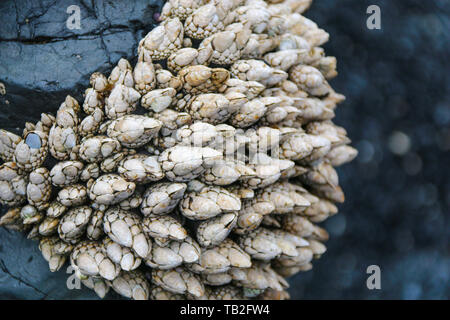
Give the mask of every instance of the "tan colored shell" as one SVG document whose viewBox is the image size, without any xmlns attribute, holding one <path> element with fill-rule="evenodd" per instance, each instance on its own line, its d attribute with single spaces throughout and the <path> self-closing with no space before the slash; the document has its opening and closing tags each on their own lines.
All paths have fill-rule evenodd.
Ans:
<svg viewBox="0 0 450 320">
<path fill-rule="evenodd" d="M 183 126 L 192 124 L 192 117 L 188 113 L 184 112 L 178 112 L 171 109 L 166 109 L 159 113 L 154 113 L 152 116 L 156 119 L 162 122 L 162 126 L 159 132 L 161 139 L 164 137 L 168 137 L 172 138 L 174 131 Z"/>
<path fill-rule="evenodd" d="M 270 288 L 280 291 L 287 288 L 288 286 L 287 282 L 268 265 L 254 264 L 251 268 L 240 270 L 240 279 L 234 282 L 237 284 L 244 287 L 244 291 L 247 296 L 252 297 L 253 295 L 257 296 L 261 293 L 260 290 L 264 290 Z"/>
<path fill-rule="evenodd" d="M 186 230 L 178 220 L 170 216 L 161 216 L 151 215 L 144 218 L 142 222 L 143 231 L 150 236 L 155 238 L 162 239 L 168 239 L 178 241 L 183 241 L 188 235 Z"/>
<path fill-rule="evenodd" d="M 104 231 L 111 239 L 121 245 L 132 249 L 139 257 L 144 258 L 146 257 L 151 249 L 151 242 L 144 233 L 140 218 L 137 214 L 114 207 L 107 210 L 104 215 L 103 222 Z"/>
<path fill-rule="evenodd" d="M 0 157 L 4 162 L 8 162 L 13 160 L 14 152 L 16 148 L 16 146 L 22 141 L 21 137 L 15 134 L 5 130 L 1 129 L 0 130 Z"/>
<path fill-rule="evenodd" d="M 158 139 L 158 145 L 162 148 L 168 148 L 176 146 L 182 146 L 205 147 L 211 145 L 216 138 L 217 138 L 218 132 L 217 128 L 215 126 L 205 122 L 198 121 L 192 124 L 182 126 L 175 131 L 169 136 Z"/>
<path fill-rule="evenodd" d="M 189 66 L 200 65 L 206 65 L 210 63 L 213 52 L 212 48 L 206 47 L 199 47 L 198 49 L 192 48 L 182 48 L 175 52 L 170 55 L 167 60 L 167 65 L 169 70 L 177 74 L 182 68 Z"/>
<path fill-rule="evenodd" d="M 87 162 L 93 163 L 101 161 L 107 157 L 121 150 L 121 146 L 119 142 L 115 139 L 105 136 L 97 136 L 89 137 L 81 143 L 79 152 L 80 158 Z"/>
<path fill-rule="evenodd" d="M 130 210 L 138 208 L 141 204 L 143 200 L 143 192 L 142 188 L 137 188 L 133 194 L 128 198 L 118 203 L 118 206 L 122 209 L 126 210 Z"/>
<path fill-rule="evenodd" d="M 307 124 L 306 127 L 306 132 L 309 134 L 320 136 L 325 138 L 329 140 L 331 144 L 331 147 L 335 147 L 350 143 L 351 141 L 347 136 L 346 130 L 342 127 L 336 125 L 331 121 L 315 121 Z"/>
<path fill-rule="evenodd" d="M 273 259 L 278 256 L 282 253 L 281 249 L 274 240 L 275 240 L 275 236 L 272 232 L 267 229 L 263 228 L 259 228 L 245 235 L 240 237 L 239 242 L 240 245 L 252 258 L 267 261 Z"/>
<path fill-rule="evenodd" d="M 70 257 L 70 262 L 75 271 L 77 276 L 81 279 L 85 279 L 88 277 L 96 277 L 100 276 L 107 280 L 113 280 L 120 274 L 120 266 L 116 264 L 112 261 L 103 253 L 101 244 L 93 241 L 82 241 L 73 250 Z"/>
<path fill-rule="evenodd" d="M 303 65 L 298 65 L 290 69 L 289 74 L 289 78 L 301 89 L 307 92 L 313 96 L 324 96 L 330 92 L 330 88 L 325 78 L 320 71 L 315 68 L 311 66 Z"/>
<path fill-rule="evenodd" d="M 51 155 L 59 160 L 65 160 L 73 156 L 72 152 L 75 150 L 78 143 L 78 136 L 77 136 L 79 120 L 78 113 L 80 111 L 80 107 L 77 101 L 72 96 L 67 96 L 58 109 L 55 121 L 48 134 L 48 142 Z"/>
<path fill-rule="evenodd" d="M 331 166 L 337 167 L 342 165 L 353 160 L 358 154 L 358 150 L 350 146 L 346 145 L 341 145 L 343 146 L 338 146 L 331 149 L 329 153 L 326 156 L 327 160 L 330 161 Z"/>
<path fill-rule="evenodd" d="M 156 75 L 157 88 L 160 89 L 168 88 L 172 88 L 176 90 L 180 90 L 183 85 L 183 83 L 179 78 L 178 76 L 174 76 L 169 70 L 159 69 L 157 69 L 155 73 Z"/>
<path fill-rule="evenodd" d="M 187 187 L 185 183 L 171 183 L 164 182 L 151 185 L 145 192 L 143 196 L 143 200 L 140 209 L 141 213 L 146 216 L 154 214 L 158 215 L 162 215 L 166 214 L 170 212 L 177 206 L 179 202 L 182 198 Z"/>
<path fill-rule="evenodd" d="M 219 124 L 225 122 L 231 115 L 232 111 L 229 100 L 225 96 L 218 94 L 211 93 L 207 94 L 202 94 L 198 95 L 191 99 L 186 107 L 187 112 L 191 115 L 193 120 L 202 121 L 207 122 L 213 124 Z"/>
<path fill-rule="evenodd" d="M 150 293 L 150 287 L 144 275 L 140 270 L 136 270 L 126 272 L 122 271 L 115 279 L 109 282 L 112 289 L 122 296 L 136 300 L 148 300 Z"/>
<path fill-rule="evenodd" d="M 25 202 L 27 195 L 26 189 L 27 189 L 28 178 L 15 162 L 7 162 L 0 165 L 0 201 L 3 205 L 7 205 L 12 207 L 17 206 Z"/>
<path fill-rule="evenodd" d="M 73 244 L 77 243 L 85 233 L 87 225 L 89 222 L 92 212 L 91 208 L 87 206 L 81 206 L 72 209 L 67 212 L 61 219 L 58 228 L 58 233 L 60 238 L 64 241 Z"/>
<path fill-rule="evenodd" d="M 201 178 L 202 182 L 219 186 L 229 185 L 235 182 L 240 179 L 243 180 L 255 175 L 256 174 L 250 167 L 246 166 L 244 162 L 228 160 L 220 160 L 215 163 L 213 167 L 207 169 L 203 174 Z"/>
<path fill-rule="evenodd" d="M 83 110 L 86 114 L 91 115 L 96 110 L 102 110 L 104 106 L 104 98 L 101 92 L 96 90 L 93 88 L 87 88 L 85 92 L 85 98 L 83 104 Z"/>
<path fill-rule="evenodd" d="M 213 149 L 206 147 L 206 148 L 183 146 L 176 146 L 167 149 L 162 152 L 158 160 L 161 164 L 161 166 L 166 176 L 170 181 L 179 182 L 189 181 L 197 177 L 207 168 L 213 165 L 215 160 L 221 159 L 221 153 Z"/>
<path fill-rule="evenodd" d="M 15 207 L 17 208 L 10 208 L 0 219 L 0 226 L 2 226 L 11 230 L 23 231 L 21 230 L 25 228 L 24 227 L 21 216 L 20 211 L 21 213 L 21 208 Z"/>
<path fill-rule="evenodd" d="M 121 58 L 111 72 L 110 75 L 107 80 L 108 80 L 108 86 L 111 88 L 115 86 L 120 84 L 132 88 L 134 85 L 134 79 L 132 73 L 132 67 L 128 60 Z"/>
<path fill-rule="evenodd" d="M 85 182 L 91 179 L 95 179 L 99 177 L 100 173 L 100 169 L 98 164 L 96 163 L 90 163 L 86 165 L 85 165 L 83 169 L 80 173 L 79 179 L 84 182 Z"/>
<path fill-rule="evenodd" d="M 230 213 L 226 213 L 222 215 L 207 220 L 200 223 L 196 231 L 196 236 L 197 240 L 202 247 L 209 247 L 218 245 L 227 238 L 230 233 L 236 225 L 238 216 L 237 212 Z"/>
<path fill-rule="evenodd" d="M 324 30 L 319 28 L 316 23 L 300 14 L 296 13 L 290 15 L 286 26 L 290 33 L 300 36 L 307 40 L 312 47 L 319 46 L 327 42 L 329 38 L 329 34 Z"/>
<path fill-rule="evenodd" d="M 268 26 L 271 15 L 270 11 L 266 7 L 254 5 L 250 5 L 246 6 L 242 6 L 237 8 L 236 10 L 238 21 L 242 23 L 247 25 L 254 33 L 263 33 Z"/>
<path fill-rule="evenodd" d="M 120 266 L 122 270 L 127 271 L 134 270 L 139 267 L 142 261 L 130 248 L 123 246 L 116 242 L 115 242 L 108 237 L 105 237 L 102 241 L 102 247 L 105 253 L 112 261 L 116 263 Z"/>
<path fill-rule="evenodd" d="M 188 237 L 181 241 L 170 241 L 164 246 L 154 245 L 149 255 L 145 260 L 145 263 L 150 267 L 163 270 L 170 269 L 177 267 L 183 263 L 192 263 L 197 262 L 200 256 L 200 247 L 192 238 Z"/>
<path fill-rule="evenodd" d="M 170 54 L 181 48 L 183 39 L 183 25 L 177 17 L 167 19 L 160 24 L 160 25 L 149 32 L 139 43 L 138 54 L 143 56 L 142 60 L 145 61 L 160 60 L 168 58 Z"/>
<path fill-rule="evenodd" d="M 144 116 L 136 115 L 128 115 L 119 118 L 111 122 L 108 126 L 107 133 L 110 138 L 117 139 L 124 147 L 135 148 L 142 146 L 150 141 L 159 131 L 162 125 L 162 123 L 158 120 Z"/>
<path fill-rule="evenodd" d="M 243 204 L 243 208 L 239 211 L 239 215 L 237 220 L 236 227 L 233 231 L 238 234 L 244 234 L 254 230 L 259 227 L 265 215 L 271 214 L 275 210 L 275 206 L 272 202 L 264 200 L 260 198 L 254 198 L 256 199 L 246 200 Z"/>
<path fill-rule="evenodd" d="M 222 187 L 210 186 L 204 188 L 200 191 L 193 191 L 186 193 L 180 204 L 180 212 L 186 217 L 193 220 L 205 220 L 216 216 L 222 213 L 235 212 L 241 210 L 241 203 L 239 198 Z"/>
<path fill-rule="evenodd" d="M 152 282 L 156 285 L 161 287 L 173 293 L 180 294 L 187 294 L 196 298 L 203 296 L 204 292 L 204 287 L 199 277 L 191 272 L 183 268 L 179 267 L 178 268 L 166 270 L 152 270 Z"/>
<path fill-rule="evenodd" d="M 101 278 L 95 277 L 86 276 L 86 279 L 81 279 L 81 282 L 88 288 L 95 291 L 96 294 L 102 299 L 104 298 L 109 291 L 110 287 L 105 280 Z"/>
<path fill-rule="evenodd" d="M 142 97 L 141 102 L 142 107 L 148 110 L 159 113 L 169 107 L 173 102 L 174 98 L 176 94 L 176 90 L 172 88 L 167 88 L 161 89 L 152 90 Z"/>
<path fill-rule="evenodd" d="M 99 108 L 95 108 L 90 115 L 89 115 L 82 120 L 79 126 L 79 132 L 80 136 L 84 136 L 96 134 L 100 126 L 104 119 L 104 112 Z"/>
<path fill-rule="evenodd" d="M 72 127 L 64 127 L 53 125 L 50 130 L 48 139 L 50 152 L 53 157 L 59 160 L 66 160 L 70 158 L 72 150 L 76 149 L 78 142 L 78 136 L 76 130 Z"/>
<path fill-rule="evenodd" d="M 226 239 L 216 247 L 208 249 L 202 249 L 202 253 L 198 262 L 193 264 L 189 265 L 189 269 L 196 273 L 209 274 L 214 274 L 226 272 L 232 267 L 245 269 L 250 267 L 252 263 L 249 255 L 240 248 L 236 243 L 229 239 Z"/>
<path fill-rule="evenodd" d="M 120 162 L 124 159 L 129 155 L 132 155 L 136 153 L 134 149 L 122 149 L 122 151 L 120 152 L 115 153 L 104 159 L 100 164 L 100 168 L 103 173 L 112 173 L 116 172 Z"/>
<path fill-rule="evenodd" d="M 245 300 L 241 289 L 231 285 L 225 285 L 227 286 L 211 287 L 206 287 L 204 296 L 201 297 L 201 300 Z"/>
<path fill-rule="evenodd" d="M 165 176 L 158 161 L 158 156 L 150 156 L 143 154 L 135 154 L 127 157 L 120 162 L 116 171 L 127 180 L 132 182 L 145 184 L 149 182 L 161 180 Z"/>
<path fill-rule="evenodd" d="M 48 152 L 47 143 L 48 145 L 48 135 L 41 131 L 30 131 L 25 135 L 23 140 L 18 143 L 15 150 L 13 159 L 17 166 L 26 171 L 31 171 L 41 166 L 45 160 L 47 156 Z"/>
<path fill-rule="evenodd" d="M 50 171 L 50 176 L 52 184 L 57 187 L 61 187 L 69 185 L 78 182 L 80 174 L 83 169 L 84 165 L 81 161 L 74 161 L 68 160 L 70 161 L 63 161 L 56 164 Z"/>
<path fill-rule="evenodd" d="M 292 161 L 284 162 L 278 159 L 269 156 L 263 153 L 256 153 L 250 158 L 248 166 L 253 169 L 256 174 L 253 176 L 241 182 L 243 186 L 247 187 L 252 189 L 263 188 L 272 184 L 279 180 L 282 174 L 283 170 L 288 170 L 293 167 L 294 163 Z"/>
<path fill-rule="evenodd" d="M 135 88 L 142 96 L 152 90 L 156 87 L 156 75 L 154 67 L 152 61 L 143 61 L 143 55 L 140 55 L 140 58 L 135 67 L 133 73 L 135 84 Z"/>
<path fill-rule="evenodd" d="M 90 84 L 93 89 L 102 93 L 108 89 L 108 82 L 107 78 L 101 73 L 99 72 L 95 72 L 91 75 L 90 80 Z"/>
<path fill-rule="evenodd" d="M 230 78 L 230 74 L 228 70 L 221 68 L 211 68 L 206 66 L 198 65 L 185 67 L 180 70 L 178 74 L 180 79 L 183 83 L 183 89 L 187 92 L 192 94 L 212 92 L 216 91 L 220 91 L 220 88 L 223 87 L 225 82 Z"/>
<path fill-rule="evenodd" d="M 321 59 L 323 54 L 323 50 L 317 50 L 314 48 L 313 50 L 301 49 L 292 49 L 274 52 L 264 55 L 264 59 L 271 67 L 280 69 L 284 71 L 288 71 L 292 67 L 299 64 L 309 65 L 313 64 Z"/>
<path fill-rule="evenodd" d="M 233 126 L 240 128 L 245 128 L 250 126 L 256 123 L 259 119 L 263 117 L 267 109 L 266 105 L 258 99 L 254 99 L 247 102 L 231 117 L 230 122 Z"/>
<path fill-rule="evenodd" d="M 215 4 L 211 3 L 206 5 L 202 6 L 197 9 L 190 15 L 186 19 L 184 24 L 184 28 L 185 34 L 191 38 L 198 39 L 203 39 L 217 32 L 222 30 L 225 26 L 223 21 L 225 18 L 227 13 L 221 11 Z"/>
<path fill-rule="evenodd" d="M 230 65 L 240 59 L 242 52 L 250 38 L 251 32 L 249 29 L 245 28 L 243 24 L 234 24 L 227 27 L 225 31 L 216 33 L 205 39 L 199 44 L 199 51 L 204 50 L 212 53 L 210 60 L 213 63 L 220 65 Z"/>
<path fill-rule="evenodd" d="M 293 234 L 297 235 L 301 237 L 309 238 L 310 237 L 317 240 L 326 241 L 329 237 L 327 232 L 323 229 L 317 226 L 312 223 L 306 218 L 298 215 L 292 214 L 288 214 L 283 217 L 282 225 L 284 230 Z"/>
<path fill-rule="evenodd" d="M 110 94 L 105 100 L 105 115 L 110 119 L 116 119 L 120 117 L 133 112 L 136 108 L 139 100 L 141 96 L 140 93 L 133 88 L 119 83 L 115 85 Z"/>
<path fill-rule="evenodd" d="M 124 179 L 116 174 L 107 174 L 101 176 L 95 180 L 92 184 L 89 189 L 89 198 L 93 201 L 99 204 L 109 205 L 116 204 L 122 201 L 132 195 L 134 191 L 136 186 L 133 182 L 129 182 Z"/>
<path fill-rule="evenodd" d="M 34 170 L 30 173 L 29 178 L 29 182 L 27 186 L 27 197 L 28 203 L 34 206 L 39 210 L 44 210 L 49 204 L 48 202 L 50 198 L 51 194 L 51 186 L 49 173 L 48 169 L 42 167 Z"/>
<path fill-rule="evenodd" d="M 45 217 L 43 221 L 39 224 L 39 228 L 38 230 L 40 235 L 44 236 L 48 236 L 52 235 L 57 232 L 57 230 L 60 220 L 59 218 L 47 217 Z"/>
<path fill-rule="evenodd" d="M 337 61 L 335 57 L 331 56 L 325 56 L 327 57 L 322 57 L 312 63 L 312 66 L 318 69 L 324 76 L 327 80 L 329 80 L 335 78 L 338 74 L 337 69 L 336 71 L 337 65 Z"/>
<path fill-rule="evenodd" d="M 49 268 L 51 272 L 58 271 L 64 264 L 66 260 L 66 255 L 57 254 L 55 251 L 55 247 L 57 243 L 62 241 L 57 237 L 47 237 L 41 239 L 39 243 L 39 248 L 44 258 L 49 264 Z"/>
<path fill-rule="evenodd" d="M 168 0 L 164 5 L 161 12 L 160 20 L 164 20 L 171 17 L 178 17 L 182 21 L 186 19 L 196 9 L 200 6 L 206 1 L 203 0 Z"/>
<path fill-rule="evenodd" d="M 267 87 L 273 86 L 278 83 L 288 78 L 288 74 L 284 71 L 273 68 L 264 63 L 263 61 L 251 59 L 252 60 L 238 60 L 231 66 L 230 71 L 234 76 L 242 80 L 247 81 L 256 81 L 262 84 Z"/>
<path fill-rule="evenodd" d="M 67 207 L 80 205 L 84 204 L 87 200 L 87 188 L 83 185 L 79 184 L 70 185 L 65 187 L 59 191 L 56 200 L 63 205 Z"/>
<path fill-rule="evenodd" d="M 54 201 L 49 204 L 49 205 L 46 212 L 48 217 L 60 217 L 61 215 L 65 213 L 68 208 L 62 204 L 56 201 Z"/>
<path fill-rule="evenodd" d="M 92 211 L 92 215 L 88 224 L 87 223 L 86 234 L 87 238 L 91 240 L 99 240 L 104 234 L 103 225 L 103 221 L 104 211 L 102 210 L 97 210 L 99 209 Z"/>
<path fill-rule="evenodd" d="M 150 299 L 153 300 L 186 300 L 185 296 L 180 294 L 176 294 L 169 291 L 158 286 L 154 286 L 151 288 L 151 292 Z"/>
<path fill-rule="evenodd" d="M 21 208 L 20 214 L 22 219 L 22 223 L 25 225 L 35 225 L 36 229 L 36 233 L 38 234 L 38 226 L 37 224 L 41 222 L 44 218 L 44 214 L 40 211 L 38 211 L 34 206 L 28 205 L 26 205 Z"/>
</svg>

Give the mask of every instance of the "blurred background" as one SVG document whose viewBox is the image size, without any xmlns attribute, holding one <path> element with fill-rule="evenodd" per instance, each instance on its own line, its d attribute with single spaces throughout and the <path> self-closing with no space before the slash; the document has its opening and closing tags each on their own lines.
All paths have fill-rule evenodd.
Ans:
<svg viewBox="0 0 450 320">
<path fill-rule="evenodd" d="M 331 34 L 330 40 L 324 47 L 328 55 L 337 56 L 339 76 L 330 83 L 336 91 L 347 95 L 347 100 L 338 107 L 335 123 L 346 128 L 360 154 L 356 160 L 338 169 L 341 184 L 346 194 L 346 202 L 339 206 L 340 212 L 323 224 L 330 233 L 327 254 L 315 261 L 313 270 L 299 274 L 290 279 L 292 299 L 450 299 L 450 226 L 449 217 L 450 195 L 450 35 L 450 2 L 445 0 L 426 1 L 414 0 L 396 1 L 366 0 L 316 0 L 305 15 Z M 109 1 L 41 1 L 8 1 L 0 2 L 0 19 L 4 24 L 0 32 L 0 81 L 5 85 L 6 95 L 0 95 L 0 127 L 20 133 L 26 121 L 37 121 L 41 112 L 55 112 L 67 93 L 80 100 L 93 71 L 109 72 L 121 56 L 132 60 L 137 47 L 137 41 L 154 26 L 155 16 L 163 2 L 155 0 Z M 27 240 L 19 233 L 0 229 L 0 299 L 89 299 L 97 297 L 87 289 L 69 291 L 66 286 L 67 275 L 62 271 L 52 274 L 34 242 Z M 81 30 L 68 30 L 65 26 L 67 6 L 79 5 L 82 11 Z M 366 285 L 368 265 L 378 265 L 381 269 L 381 290 L 369 290 Z M 366 26 L 368 5 L 378 5 L 381 10 L 381 30 L 369 30 Z M 113 292 L 107 298 L 117 298 Z"/>
</svg>

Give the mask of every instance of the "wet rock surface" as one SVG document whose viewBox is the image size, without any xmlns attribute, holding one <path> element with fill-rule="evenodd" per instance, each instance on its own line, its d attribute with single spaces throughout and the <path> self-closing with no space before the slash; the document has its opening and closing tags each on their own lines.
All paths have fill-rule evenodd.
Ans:
<svg viewBox="0 0 450 320">
<path fill-rule="evenodd" d="M 331 41 L 325 45 L 326 52 L 337 57 L 339 76 L 331 82 L 334 88 L 348 97 L 337 111 L 336 123 L 346 128 L 360 154 L 354 162 L 338 169 L 341 183 L 346 193 L 346 202 L 340 206 L 340 213 L 324 224 L 332 237 L 327 243 L 328 251 L 321 259 L 314 261 L 314 269 L 290 278 L 292 299 L 383 299 L 442 299 L 450 297 L 449 286 L 450 273 L 449 236 L 450 174 L 448 169 L 450 144 L 450 92 L 448 71 L 450 6 L 443 1 L 345 1 L 317 0 L 306 14 L 331 34 Z M 4 23 L 0 33 L 0 80 L 5 86 L 7 95 L 0 95 L 0 128 L 20 133 L 26 121 L 37 121 L 41 112 L 54 112 L 68 93 L 80 100 L 91 73 L 97 71 L 108 73 L 120 57 L 132 58 L 136 54 L 137 41 L 155 25 L 154 16 L 163 1 L 72 1 L 16 1 L 1 1 L 0 17 Z M 66 267 L 55 273 L 51 273 L 35 242 L 26 239 L 22 234 L 1 228 L 0 233 L 0 299 L 96 299 L 95 293 L 85 288 L 68 290 Z M 367 30 L 366 25 L 366 8 L 373 3 L 381 6 L 382 30 Z M 366 267 L 374 264 L 381 267 L 381 290 L 368 290 L 366 286 Z M 81 30 L 66 29 L 67 7 L 74 4 L 81 8 Z M 113 299 L 118 297 L 111 291 L 106 298 Z"/>
<path fill-rule="evenodd" d="M 69 93 L 79 100 L 88 85 L 90 74 L 96 71 L 109 72 L 122 56 L 133 62 L 139 40 L 155 26 L 154 14 L 160 11 L 163 1 L 159 0 L 140 1 L 136 0 L 130 1 L 123 0 L 117 1 L 14 1 L 0 2 L 0 18 L 2 22 L 0 33 L 0 81 L 5 85 L 6 95 L 0 95 L 0 127 L 11 131 L 17 127 L 22 128 L 25 121 L 33 121 L 43 112 L 55 112 L 60 102 Z M 80 7 L 80 29 L 69 29 L 65 23 L 74 13 L 67 8 L 74 5 Z"/>
</svg>

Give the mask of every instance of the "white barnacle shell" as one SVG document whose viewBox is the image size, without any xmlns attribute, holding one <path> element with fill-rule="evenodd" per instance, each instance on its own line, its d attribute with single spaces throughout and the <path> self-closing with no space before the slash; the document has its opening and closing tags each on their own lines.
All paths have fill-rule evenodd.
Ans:
<svg viewBox="0 0 450 320">
<path fill-rule="evenodd" d="M 48 149 L 47 145 L 48 141 L 48 135 L 41 131 L 29 131 L 25 136 L 23 140 L 18 143 L 15 150 L 13 159 L 17 166 L 26 171 L 31 171 L 35 169 L 40 166 L 44 162 L 46 158 L 48 153 Z"/>
<path fill-rule="evenodd" d="M 89 198 L 93 201 L 99 204 L 103 204 L 108 205 L 116 204 L 127 198 L 132 195 L 135 189 L 135 185 L 133 182 L 129 182 L 120 176 L 116 174 L 107 174 L 101 176 L 95 180 L 92 184 L 89 189 Z"/>
<path fill-rule="evenodd" d="M 222 155 L 221 153 L 213 149 L 206 147 L 207 148 L 184 146 L 178 146 L 177 146 L 164 150 L 159 157 L 159 161 L 167 177 L 170 181 L 182 182 L 191 180 L 197 177 L 209 166 L 213 165 L 214 161 L 220 159 Z"/>
<path fill-rule="evenodd" d="M 135 110 L 137 106 L 137 103 L 141 97 L 140 93 L 133 88 L 122 84 L 116 84 L 110 94 L 105 100 L 105 113 L 107 117 L 111 119 L 115 119 L 124 115 L 129 114 Z"/>
<path fill-rule="evenodd" d="M 81 143 L 79 151 L 80 158 L 85 161 L 91 163 L 100 161 L 121 150 L 121 144 L 116 139 L 105 136 L 94 136 L 86 139 Z"/>
<path fill-rule="evenodd" d="M 141 102 L 142 107 L 151 111 L 159 113 L 167 108 L 171 105 L 176 94 L 176 90 L 172 88 L 166 88 L 164 89 L 160 89 L 152 90 L 142 97 Z"/>
<path fill-rule="evenodd" d="M 162 182 L 151 185 L 144 193 L 142 203 L 140 207 L 141 213 L 147 216 L 151 214 L 155 214 L 160 215 L 166 214 L 170 212 L 177 206 L 179 202 L 182 198 L 187 187 L 185 183 L 174 183 Z"/>
<path fill-rule="evenodd" d="M 2 129 L 0 129 L 0 158 L 5 162 L 12 161 L 14 153 L 14 149 L 15 150 L 18 143 L 22 140 L 21 137 L 10 132 Z"/>
<path fill-rule="evenodd" d="M 137 115 L 127 115 L 114 120 L 109 125 L 107 131 L 108 136 L 117 140 L 125 147 L 135 148 L 142 146 L 150 141 L 159 131 L 162 125 L 160 121 L 149 117 Z"/>
<path fill-rule="evenodd" d="M 179 19 L 177 17 L 173 18 L 170 18 L 161 23 L 160 25 L 149 32 L 139 43 L 138 51 L 140 56 L 142 55 L 144 61 L 153 60 L 161 60 L 167 58 L 173 52 L 181 48 L 183 39 L 183 25 Z"/>
<path fill-rule="evenodd" d="M 148 183 L 148 182 L 161 180 L 165 176 L 158 161 L 158 156 L 150 156 L 142 154 L 135 154 L 127 157 L 120 162 L 118 166 L 118 173 L 124 177 L 128 181 L 132 181 L 136 183 Z"/>
</svg>

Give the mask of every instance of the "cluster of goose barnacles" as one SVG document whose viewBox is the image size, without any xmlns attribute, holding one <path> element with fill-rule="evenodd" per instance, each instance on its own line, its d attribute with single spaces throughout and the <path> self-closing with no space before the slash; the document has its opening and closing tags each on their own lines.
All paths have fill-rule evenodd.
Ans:
<svg viewBox="0 0 450 320">
<path fill-rule="evenodd" d="M 40 249 L 52 272 L 58 270 L 69 260 L 81 282 L 103 298 L 110 288 L 129 299 L 235 299 L 254 298 L 277 299 L 288 298 L 286 277 L 312 268 L 312 260 L 321 256 L 326 250 L 327 231 L 316 224 L 337 213 L 335 203 L 345 200 L 334 167 L 352 160 L 358 152 L 349 145 L 345 130 L 332 122 L 335 108 L 345 98 L 330 87 L 327 80 L 336 76 L 336 58 L 325 56 L 321 45 L 328 40 L 328 34 L 302 15 L 312 0 L 169 0 L 163 8 L 160 25 L 148 33 L 139 43 L 137 63 L 133 69 L 127 60 L 121 59 L 108 77 L 98 73 L 92 74 L 82 105 L 69 95 L 54 115 L 44 113 L 36 124 L 27 123 L 22 136 L 0 130 L 0 155 L 4 162 L 0 167 L 0 202 L 10 208 L 0 221 L 2 226 L 27 232 L 29 238 L 38 240 Z"/>
</svg>

